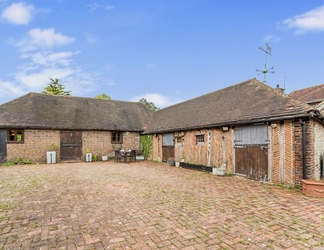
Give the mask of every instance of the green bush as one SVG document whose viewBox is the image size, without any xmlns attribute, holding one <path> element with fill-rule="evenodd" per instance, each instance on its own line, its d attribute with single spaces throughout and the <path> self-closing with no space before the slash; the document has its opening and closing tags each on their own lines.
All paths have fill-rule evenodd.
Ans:
<svg viewBox="0 0 324 250">
<path fill-rule="evenodd" d="M 141 142 L 142 152 L 144 156 L 145 160 L 146 159 L 150 156 L 152 148 L 153 139 L 153 135 L 141 135 Z"/>
</svg>

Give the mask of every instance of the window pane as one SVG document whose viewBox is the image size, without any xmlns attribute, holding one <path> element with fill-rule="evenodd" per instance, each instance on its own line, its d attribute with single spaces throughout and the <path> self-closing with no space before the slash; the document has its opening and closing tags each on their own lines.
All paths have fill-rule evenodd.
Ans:
<svg viewBox="0 0 324 250">
<path fill-rule="evenodd" d="M 204 143 L 204 135 L 197 135 L 197 143 Z"/>
<path fill-rule="evenodd" d="M 9 130 L 9 141 L 15 141 L 15 131 L 13 130 Z"/>
<path fill-rule="evenodd" d="M 22 141 L 23 137 L 23 132 L 21 131 L 17 131 L 16 140 L 18 141 Z"/>
</svg>

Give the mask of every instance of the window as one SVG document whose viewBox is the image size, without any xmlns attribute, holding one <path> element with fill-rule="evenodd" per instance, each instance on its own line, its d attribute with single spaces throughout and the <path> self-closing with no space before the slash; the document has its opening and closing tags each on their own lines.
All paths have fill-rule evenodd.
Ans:
<svg viewBox="0 0 324 250">
<path fill-rule="evenodd" d="M 182 143 L 182 137 L 177 137 L 176 140 L 177 143 Z"/>
<path fill-rule="evenodd" d="M 23 142 L 24 140 L 24 134 L 23 132 L 25 131 L 21 130 L 9 129 L 8 132 L 8 142 Z"/>
<path fill-rule="evenodd" d="M 112 132 L 112 143 L 122 143 L 122 132 Z"/>
<path fill-rule="evenodd" d="M 197 144 L 204 144 L 204 135 L 197 135 L 196 138 Z"/>
</svg>

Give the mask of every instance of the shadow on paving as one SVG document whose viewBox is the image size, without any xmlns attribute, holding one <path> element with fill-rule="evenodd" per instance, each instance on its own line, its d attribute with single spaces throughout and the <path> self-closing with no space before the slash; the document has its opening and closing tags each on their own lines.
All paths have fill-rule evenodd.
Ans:
<svg viewBox="0 0 324 250">
<path fill-rule="evenodd" d="M 71 163 L 44 165 L 30 165 L 6 167 L 0 167 L 0 249 L 324 249 L 324 199 L 307 197 L 299 192 L 234 176 L 219 177 L 211 174 L 193 170 L 173 167 L 163 164 L 142 161 L 130 164 L 109 162 L 85 163 Z"/>
</svg>

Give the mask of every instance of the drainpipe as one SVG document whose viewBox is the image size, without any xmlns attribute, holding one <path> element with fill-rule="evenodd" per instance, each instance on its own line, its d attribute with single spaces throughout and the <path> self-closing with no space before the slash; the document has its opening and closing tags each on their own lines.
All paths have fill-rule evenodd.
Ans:
<svg viewBox="0 0 324 250">
<path fill-rule="evenodd" d="M 306 126 L 304 122 L 303 122 L 301 118 L 299 121 L 302 126 L 302 165 L 303 169 L 302 173 L 303 175 L 303 179 L 307 179 L 306 172 Z"/>
</svg>

